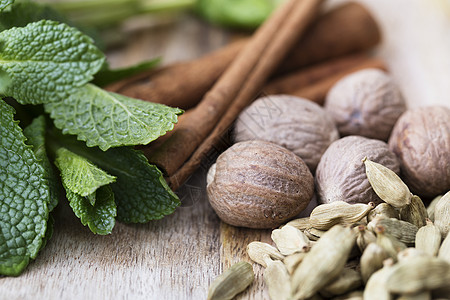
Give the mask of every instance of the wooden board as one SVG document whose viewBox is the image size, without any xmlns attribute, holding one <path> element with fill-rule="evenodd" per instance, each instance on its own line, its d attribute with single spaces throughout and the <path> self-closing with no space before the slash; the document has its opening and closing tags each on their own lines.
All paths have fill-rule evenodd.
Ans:
<svg viewBox="0 0 450 300">
<path fill-rule="evenodd" d="M 39 256 L 19 278 L 0 277 L 0 299 L 205 299 L 210 282 L 225 269 L 235 262 L 248 259 L 244 249 L 248 243 L 255 240 L 270 242 L 270 232 L 261 230 L 240 229 L 221 223 L 206 200 L 205 186 L 206 163 L 179 192 L 183 205 L 172 215 L 161 220 L 142 225 L 117 224 L 111 236 L 96 236 L 83 226 L 73 214 L 65 201 L 61 202 L 56 211 L 56 224 L 54 236 Z M 382 24 L 385 35 L 385 42 L 379 51 L 380 55 L 386 58 L 407 97 L 409 105 L 440 103 L 449 105 L 449 101 L 442 98 L 449 86 L 441 84 L 441 76 L 448 83 L 450 69 L 436 63 L 439 58 L 432 58 L 432 54 L 427 54 L 429 66 L 416 58 L 425 56 L 425 45 L 417 52 L 412 51 L 405 57 L 401 55 L 406 50 L 397 43 L 413 43 L 413 39 L 408 30 L 415 30 L 411 18 L 417 18 L 417 11 L 422 10 L 426 2 L 436 4 L 441 0 L 360 0 L 371 8 Z M 197 57 L 228 42 L 230 38 L 228 32 L 206 25 L 188 16 L 178 22 L 154 29 L 130 34 L 127 46 L 108 54 L 112 66 L 123 66 L 161 55 L 165 63 Z M 262 279 L 262 268 L 255 265 L 256 281 L 239 299 L 269 299 Z M 402 6 L 407 9 L 416 11 L 408 17 L 407 11 L 402 14 L 406 19 L 403 24 L 409 24 L 409 28 L 396 24 L 398 8 Z M 431 24 L 429 28 L 441 28 L 441 37 L 446 35 L 449 29 L 447 20 L 437 18 L 442 24 Z M 438 47 L 442 59 L 450 52 L 450 45 L 444 44 L 445 56 L 441 55 L 442 49 Z M 439 39 L 439 34 L 433 33 L 435 40 Z M 439 82 L 432 81 L 433 77 L 439 77 Z M 419 84 L 426 73 L 424 84 Z M 427 38 L 428 44 L 433 42 Z"/>
</svg>

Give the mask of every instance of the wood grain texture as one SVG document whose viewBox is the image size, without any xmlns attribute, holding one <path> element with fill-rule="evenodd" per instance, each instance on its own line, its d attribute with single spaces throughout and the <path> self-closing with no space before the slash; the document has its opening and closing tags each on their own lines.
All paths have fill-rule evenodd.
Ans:
<svg viewBox="0 0 450 300">
<path fill-rule="evenodd" d="M 126 225 L 118 223 L 111 236 L 95 236 L 74 216 L 66 202 L 62 201 L 56 211 L 56 226 L 54 236 L 36 259 L 19 278 L 6 277 L 0 278 L 0 299 L 201 299 L 205 299 L 208 287 L 212 280 L 236 261 L 250 261 L 244 250 L 248 243 L 254 240 L 270 242 L 270 231 L 263 231 L 237 228 L 221 223 L 206 199 L 204 184 L 206 166 L 196 173 L 179 192 L 184 204 L 172 215 L 161 220 L 142 225 Z M 387 60 L 390 69 L 404 91 L 409 105 L 414 106 L 438 102 L 449 105 L 449 72 L 447 54 L 450 49 L 448 45 L 449 19 L 444 17 L 450 9 L 442 9 L 445 0 L 396 0 L 360 0 L 373 10 L 384 28 L 385 42 L 379 49 L 380 55 Z M 193 58 L 218 47 L 228 41 L 228 34 L 187 17 L 181 21 L 150 31 L 129 34 L 129 42 L 125 48 L 109 53 L 108 57 L 113 66 L 123 66 L 161 55 L 165 63 Z M 269 299 L 262 278 L 262 267 L 255 265 L 256 278 L 249 290 L 240 295 L 237 299 Z M 429 46 L 440 40 L 445 42 L 437 47 Z M 419 38 L 414 39 L 414 33 L 419 29 Z M 433 9 L 437 17 L 430 16 Z M 401 20 L 397 11 L 402 11 Z M 344 1 L 335 0 L 331 4 Z"/>
</svg>

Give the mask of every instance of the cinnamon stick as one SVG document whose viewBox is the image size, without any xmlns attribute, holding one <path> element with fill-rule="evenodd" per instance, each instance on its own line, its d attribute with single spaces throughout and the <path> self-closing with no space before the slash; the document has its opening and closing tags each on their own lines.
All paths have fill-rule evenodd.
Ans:
<svg viewBox="0 0 450 300">
<path fill-rule="evenodd" d="M 225 113 L 225 116 L 218 125 L 225 119 L 229 120 L 230 109 L 235 109 L 250 102 L 257 94 L 288 52 L 303 33 L 310 22 L 314 19 L 323 0 L 289 0 L 282 5 L 257 31 L 249 42 L 214 86 L 205 96 L 189 119 L 184 123 L 186 127 L 176 132 L 148 159 L 160 168 L 169 176 L 173 175 L 191 155 L 207 137 L 214 128 L 220 117 Z M 225 112 L 233 99 L 235 99 L 231 107 Z M 192 159 L 198 160 L 197 156 L 194 152 Z"/>
<path fill-rule="evenodd" d="M 230 63 L 248 42 L 248 39 L 243 39 L 201 58 L 187 62 L 174 64 L 155 71 L 151 71 L 132 77 L 109 86 L 109 90 L 124 94 L 129 96 L 185 109 L 189 109 L 197 104 L 206 92 L 210 89 Z M 340 56 L 369 49 L 378 43 L 380 39 L 380 32 L 374 20 L 364 7 L 355 3 L 348 3 L 332 10 L 320 16 L 307 32 L 304 37 L 298 40 L 296 45 L 281 65 L 277 74 L 282 74 L 295 69 Z"/>
</svg>

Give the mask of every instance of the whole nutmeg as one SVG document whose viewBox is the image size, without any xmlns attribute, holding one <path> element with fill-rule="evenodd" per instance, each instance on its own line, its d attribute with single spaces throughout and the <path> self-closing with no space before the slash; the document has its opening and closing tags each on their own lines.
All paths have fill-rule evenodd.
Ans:
<svg viewBox="0 0 450 300">
<path fill-rule="evenodd" d="M 331 143 L 339 138 L 338 132 L 334 123 L 331 118 L 320 106 L 313 102 L 306 99 L 287 95 L 273 95 L 258 99 L 242 112 L 237 119 L 234 131 L 234 139 L 238 142 L 250 140 L 263 140 L 275 143 L 293 152 L 305 161 L 312 172 L 314 172 L 322 154 Z"/>
<path fill-rule="evenodd" d="M 324 106 L 326 111 L 331 115 L 335 122 L 341 136 L 358 135 L 380 140 L 387 141 L 395 123 L 400 116 L 406 109 L 406 104 L 398 88 L 389 75 L 382 71 L 377 69 L 365 69 L 346 76 L 336 83 L 328 92 Z"/>
<path fill-rule="evenodd" d="M 316 186 L 320 203 L 327 203 L 335 201 L 344 201 L 350 203 L 366 203 L 373 202 L 377 204 L 381 203 L 382 201 L 373 190 L 367 178 L 364 163 L 361 161 L 366 157 L 370 160 L 383 165 L 398 174 L 400 169 L 398 161 L 394 153 L 389 150 L 387 144 L 383 141 L 357 136 L 349 136 L 340 139 L 331 144 L 322 157 L 316 171 Z"/>
<path fill-rule="evenodd" d="M 412 192 L 422 197 L 429 198 L 439 195 L 450 190 L 450 108 L 439 106 L 430 106 L 407 111 L 400 117 L 395 126 L 389 141 L 389 147 L 399 158 L 402 176 Z"/>
<path fill-rule="evenodd" d="M 237 143 L 221 154 L 208 173 L 208 179 L 207 190 L 208 198 L 214 210 L 224 222 L 236 226 L 254 228 L 274 228 L 294 217 L 307 207 L 313 195 L 314 189 L 314 181 L 311 173 L 303 160 L 287 149 L 270 142 L 256 140 Z"/>
</svg>

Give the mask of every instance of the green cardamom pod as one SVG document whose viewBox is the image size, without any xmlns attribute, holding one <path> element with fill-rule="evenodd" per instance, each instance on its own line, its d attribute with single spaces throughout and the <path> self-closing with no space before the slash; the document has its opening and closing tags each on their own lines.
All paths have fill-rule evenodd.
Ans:
<svg viewBox="0 0 450 300">
<path fill-rule="evenodd" d="M 437 226 L 441 232 L 442 238 L 446 237 L 450 229 L 450 191 L 443 196 L 439 200 L 436 204 L 435 208 L 434 217 L 434 222 L 435 226 Z"/>
<path fill-rule="evenodd" d="M 270 298 L 273 299 L 286 300 L 290 299 L 291 295 L 291 287 L 290 276 L 287 270 L 285 265 L 280 261 L 273 261 L 268 263 L 263 276 L 266 284 L 268 288 Z"/>
<path fill-rule="evenodd" d="M 374 243 L 370 243 L 365 249 L 360 259 L 360 266 L 362 278 L 366 284 L 371 275 L 383 267 L 383 261 L 390 257 L 388 253 L 382 247 Z"/>
<path fill-rule="evenodd" d="M 415 225 L 419 228 L 426 225 L 426 220 L 428 216 L 428 213 L 426 208 L 424 204 L 420 198 L 418 196 L 414 195 L 411 199 L 411 203 L 400 209 L 400 219 L 406 221 Z"/>
<path fill-rule="evenodd" d="M 427 225 L 420 228 L 419 229 L 416 235 L 415 246 L 418 249 L 432 256 L 437 256 L 441 243 L 441 239 L 442 239 L 440 230 L 429 220 L 427 220 Z"/>
<path fill-rule="evenodd" d="M 311 297 L 333 280 L 341 273 L 352 249 L 355 244 L 356 235 L 352 229 L 344 227 L 340 225 L 336 225 L 326 232 L 312 248 L 294 272 L 291 278 L 293 299 L 305 299 Z"/>
<path fill-rule="evenodd" d="M 207 298 L 207 300 L 230 300 L 243 291 L 253 282 L 254 278 L 254 273 L 251 264 L 244 262 L 240 262 L 235 264 L 226 271 L 217 277 L 210 286 Z"/>
<path fill-rule="evenodd" d="M 418 230 L 417 226 L 408 222 L 404 221 L 394 218 L 387 218 L 380 216 L 378 216 L 368 223 L 368 228 L 373 231 L 376 226 L 380 225 L 384 227 L 386 233 L 390 234 L 396 238 L 401 242 L 411 246 L 414 245 L 415 241 L 416 234 Z"/>
<path fill-rule="evenodd" d="M 366 169 L 366 174 L 369 181 L 372 187 L 375 192 L 382 200 L 391 205 L 397 208 L 401 208 L 410 203 L 412 195 L 405 183 L 403 182 L 397 174 L 388 168 L 378 163 L 372 161 L 364 157 L 363 161 L 365 165 Z"/>
<path fill-rule="evenodd" d="M 265 261 L 267 257 L 273 259 L 278 260 L 282 260 L 284 257 L 276 248 L 266 243 L 255 241 L 248 244 L 247 249 L 247 253 L 252 260 L 257 263 L 265 267 L 267 267 Z"/>
<path fill-rule="evenodd" d="M 285 225 L 280 229 L 276 229 L 272 231 L 271 237 L 281 254 L 285 255 L 289 255 L 298 252 L 308 252 L 310 248 L 309 240 L 307 236 L 302 232 L 298 229 L 294 227 L 289 225 Z"/>
</svg>

